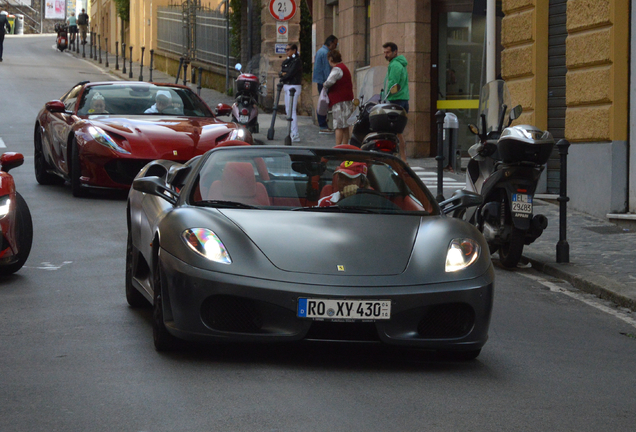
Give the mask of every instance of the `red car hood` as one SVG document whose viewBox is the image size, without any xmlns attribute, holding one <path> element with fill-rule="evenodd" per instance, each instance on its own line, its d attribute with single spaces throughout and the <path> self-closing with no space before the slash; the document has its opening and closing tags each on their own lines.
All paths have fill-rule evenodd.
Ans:
<svg viewBox="0 0 636 432">
<path fill-rule="evenodd" d="M 227 139 L 229 133 L 237 127 L 233 124 L 220 121 L 214 118 L 201 118 L 172 116 L 168 117 L 154 116 L 123 117 L 104 116 L 87 120 L 91 124 L 101 128 L 118 141 L 121 146 L 138 158 L 159 159 L 172 159 L 187 160 L 215 147 L 219 142 Z"/>
</svg>

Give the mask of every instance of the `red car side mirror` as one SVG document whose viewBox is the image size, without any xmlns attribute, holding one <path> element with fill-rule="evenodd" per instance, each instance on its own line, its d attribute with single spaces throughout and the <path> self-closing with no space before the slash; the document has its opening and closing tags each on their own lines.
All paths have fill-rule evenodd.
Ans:
<svg viewBox="0 0 636 432">
<path fill-rule="evenodd" d="M 55 101 L 50 101 L 45 104 L 46 109 L 51 112 L 53 113 L 58 112 L 66 112 L 66 108 L 63 102 L 62 102 L 58 100 L 53 100 Z"/>
<path fill-rule="evenodd" d="M 219 103 L 215 108 L 215 112 L 217 116 L 225 116 L 230 115 L 232 111 L 232 107 L 228 105 L 223 103 Z"/>
<path fill-rule="evenodd" d="M 18 167 L 23 164 L 24 160 L 24 156 L 20 153 L 12 152 L 6 152 L 0 156 L 0 169 L 5 172 L 7 172 L 12 169 Z"/>
</svg>

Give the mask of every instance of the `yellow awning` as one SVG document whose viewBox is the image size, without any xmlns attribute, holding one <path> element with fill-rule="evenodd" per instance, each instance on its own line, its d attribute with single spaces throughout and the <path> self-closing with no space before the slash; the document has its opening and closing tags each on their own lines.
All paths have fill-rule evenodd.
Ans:
<svg viewBox="0 0 636 432">
<path fill-rule="evenodd" d="M 471 100 L 465 99 L 463 100 L 437 100 L 437 109 L 442 109 L 446 110 L 451 109 L 479 109 L 479 99 Z"/>
</svg>

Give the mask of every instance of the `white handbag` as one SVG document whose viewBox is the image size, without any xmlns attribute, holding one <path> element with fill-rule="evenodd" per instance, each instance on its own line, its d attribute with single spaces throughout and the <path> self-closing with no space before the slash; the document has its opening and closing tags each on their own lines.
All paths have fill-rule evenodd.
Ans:
<svg viewBox="0 0 636 432">
<path fill-rule="evenodd" d="M 320 115 L 325 116 L 328 114 L 329 108 L 329 99 L 328 95 L 327 90 L 326 88 L 323 88 L 319 96 L 317 107 L 317 114 Z"/>
</svg>

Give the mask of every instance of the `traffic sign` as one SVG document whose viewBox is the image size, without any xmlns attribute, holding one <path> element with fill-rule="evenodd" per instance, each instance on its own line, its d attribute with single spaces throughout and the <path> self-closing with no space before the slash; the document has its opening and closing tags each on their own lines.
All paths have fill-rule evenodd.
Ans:
<svg viewBox="0 0 636 432">
<path fill-rule="evenodd" d="M 288 30 L 288 26 L 286 22 L 277 22 L 277 42 L 288 42 L 289 38 L 288 37 L 289 32 Z"/>
<path fill-rule="evenodd" d="M 270 0 L 269 8 L 271 16 L 275 19 L 279 21 L 287 21 L 294 17 L 297 10 L 296 0 Z"/>
</svg>

